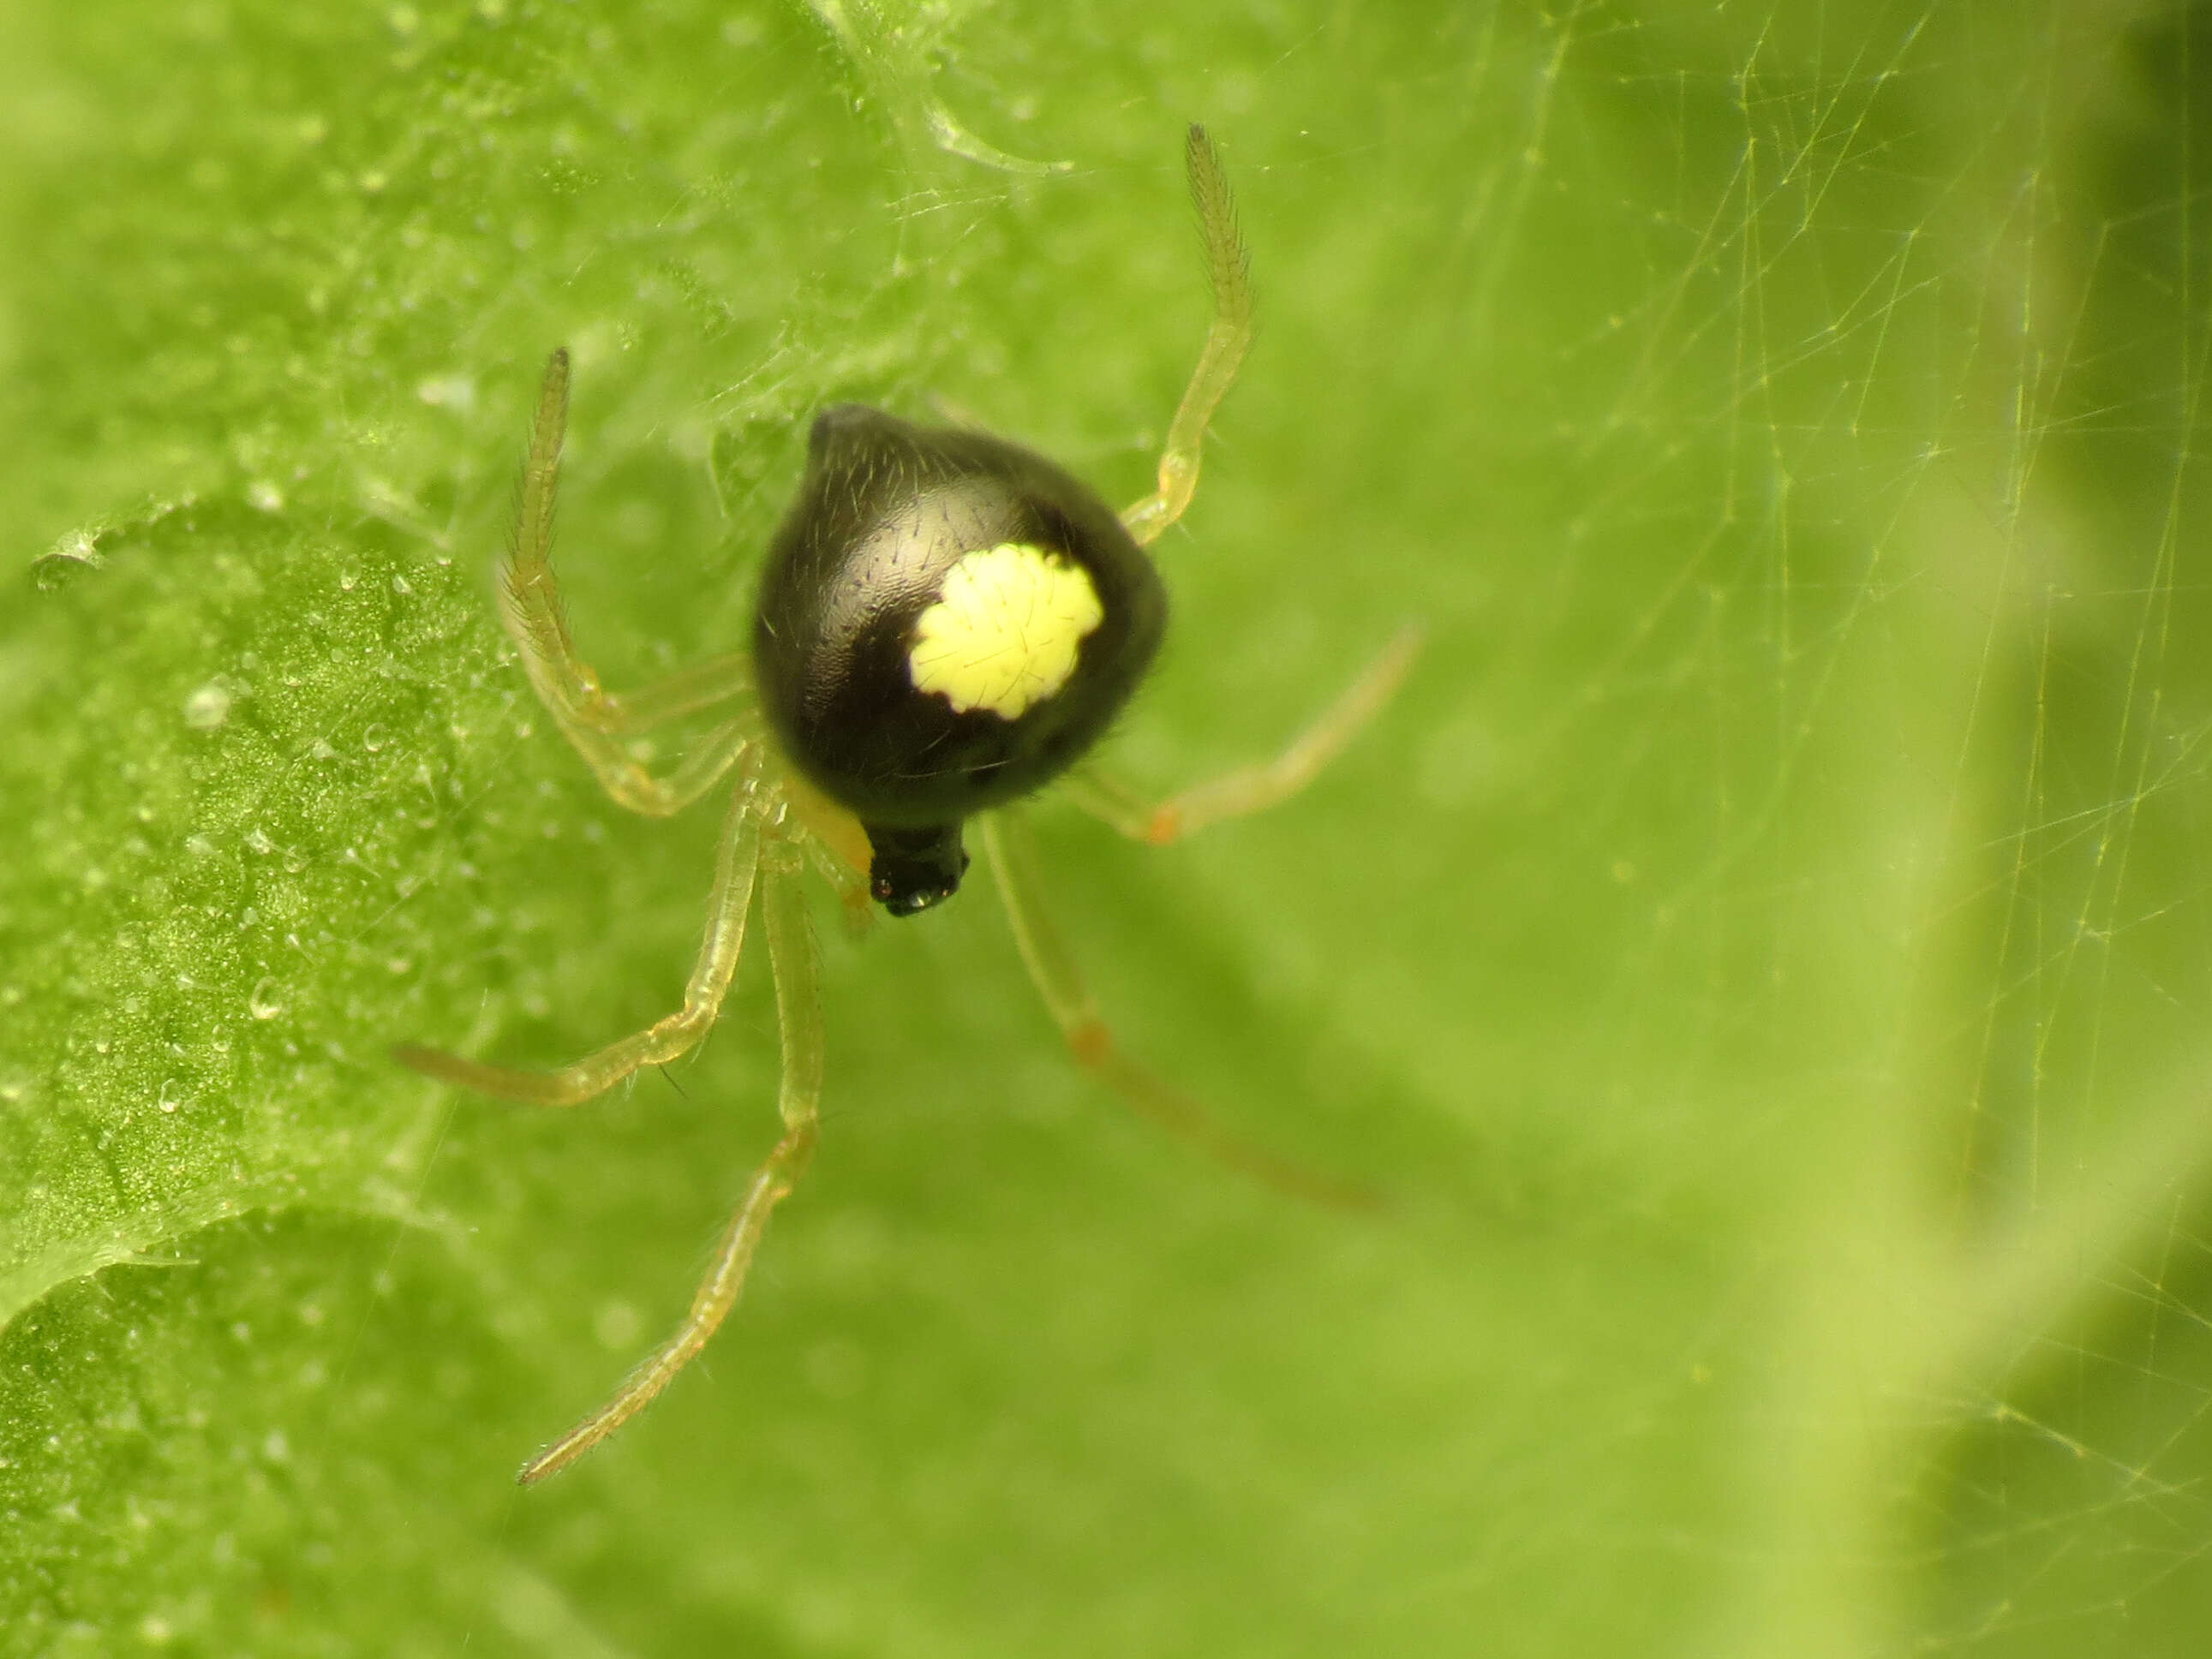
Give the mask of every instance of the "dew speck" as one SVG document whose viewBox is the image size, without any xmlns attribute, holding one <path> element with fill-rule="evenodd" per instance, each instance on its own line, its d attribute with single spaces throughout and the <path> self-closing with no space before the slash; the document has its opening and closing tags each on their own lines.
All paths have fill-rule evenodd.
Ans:
<svg viewBox="0 0 2212 1659">
<path fill-rule="evenodd" d="M 392 576 L 391 585 L 393 593 L 403 596 L 411 596 L 413 589 L 403 575 L 396 574 Z"/>
<path fill-rule="evenodd" d="M 179 1109 L 182 1100 L 173 1092 L 176 1086 L 174 1079 L 165 1079 L 157 1103 L 159 1109 L 165 1114 L 174 1114 Z"/>
<path fill-rule="evenodd" d="M 275 483 L 266 480 L 255 480 L 247 486 L 246 495 L 249 504 L 260 512 L 272 514 L 282 511 L 284 505 L 284 497 L 281 489 Z"/>
<path fill-rule="evenodd" d="M 210 681 L 202 685 L 188 695 L 183 704 L 183 715 L 187 726 L 196 730 L 215 730 L 226 723 L 233 702 L 233 696 L 228 688 L 219 682 Z"/>
<path fill-rule="evenodd" d="M 81 574 L 103 568 L 106 558 L 99 550 L 99 543 L 111 532 L 108 526 L 95 526 L 67 532 L 31 566 L 37 591 L 46 592 L 55 592 Z"/>
<path fill-rule="evenodd" d="M 255 983 L 249 994 L 248 1012 L 255 1020 L 265 1021 L 276 1018 L 284 1012 L 284 1004 L 279 1000 L 277 981 L 273 975 L 264 975 Z"/>
<path fill-rule="evenodd" d="M 380 751 L 389 739 L 389 733 L 380 723 L 372 723 L 364 731 L 362 738 L 362 746 L 367 752 L 376 753 Z"/>
</svg>

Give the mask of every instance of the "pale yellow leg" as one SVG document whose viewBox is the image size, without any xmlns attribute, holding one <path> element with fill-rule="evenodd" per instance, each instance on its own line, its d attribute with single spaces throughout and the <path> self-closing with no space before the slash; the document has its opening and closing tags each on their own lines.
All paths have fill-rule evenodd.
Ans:
<svg viewBox="0 0 2212 1659">
<path fill-rule="evenodd" d="M 750 1185 L 720 1241 L 686 1317 L 676 1333 L 629 1376 L 611 1400 L 520 1470 L 519 1482 L 532 1485 L 576 1461 L 642 1410 L 706 1345 L 738 1300 L 757 1247 L 774 1208 L 793 1189 L 814 1149 L 823 1067 L 823 1039 L 816 955 L 794 848 L 773 837 L 766 850 L 762 904 L 776 990 L 782 1066 L 779 1106 L 784 1133 Z"/>
<path fill-rule="evenodd" d="M 575 649 L 550 562 L 560 457 L 565 430 L 569 374 L 568 352 L 558 349 L 547 363 L 523 479 L 514 544 L 496 570 L 500 611 L 536 691 L 556 724 L 617 803 L 648 816 L 669 816 L 699 797 L 734 760 L 750 732 L 742 719 L 721 728 L 670 780 L 657 779 L 617 741 L 671 719 L 750 695 L 750 669 L 743 655 L 723 656 L 631 694 L 609 693 Z"/>
<path fill-rule="evenodd" d="M 595 702 L 582 712 L 586 723 L 612 736 L 641 734 L 675 719 L 737 699 L 750 699 L 753 692 L 750 654 L 740 653 L 716 657 L 632 691 L 620 693 L 600 690 Z M 588 665 L 578 665 L 586 675 L 592 672 Z"/>
<path fill-rule="evenodd" d="M 1228 1165 L 1300 1198 L 1343 1207 L 1371 1207 L 1375 1195 L 1354 1184 L 1310 1170 L 1234 1137 L 1214 1123 L 1196 1103 L 1119 1051 L 1069 950 L 1045 910 L 1035 853 L 1026 826 L 1013 808 L 983 815 L 981 821 L 986 853 L 1026 969 L 1073 1054 L 1140 1115 Z"/>
<path fill-rule="evenodd" d="M 1214 313 L 1196 369 L 1172 421 L 1159 465 L 1158 490 L 1124 510 L 1122 522 L 1139 544 L 1149 545 L 1182 515 L 1192 498 L 1199 474 L 1203 440 L 1211 417 L 1232 382 L 1251 342 L 1253 309 L 1249 256 L 1237 227 L 1233 198 L 1218 154 L 1203 128 L 1194 124 L 1187 134 L 1186 163 L 1205 246 Z"/>
<path fill-rule="evenodd" d="M 1191 787 L 1163 803 L 1148 803 L 1115 781 L 1094 762 L 1078 769 L 1059 785 L 1067 799 L 1128 837 L 1161 846 L 1215 823 L 1270 808 L 1303 790 L 1383 707 L 1401 684 L 1419 649 L 1424 632 L 1417 624 L 1405 627 L 1342 694 L 1273 758 Z"/>
<path fill-rule="evenodd" d="M 569 1106 L 586 1101 L 645 1066 L 666 1062 L 693 1048 L 712 1026 L 738 966 L 760 855 L 764 811 L 754 763 L 738 787 L 720 840 L 706 933 L 680 1008 L 645 1030 L 619 1040 L 578 1062 L 549 1073 L 490 1066 L 422 1046 L 401 1045 L 393 1050 L 396 1059 L 428 1076 L 494 1096 L 538 1105 Z"/>
</svg>

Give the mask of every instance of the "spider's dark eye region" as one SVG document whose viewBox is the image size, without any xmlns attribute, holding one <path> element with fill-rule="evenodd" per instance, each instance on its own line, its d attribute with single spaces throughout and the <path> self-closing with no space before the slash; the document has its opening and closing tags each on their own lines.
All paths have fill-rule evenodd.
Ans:
<svg viewBox="0 0 2212 1659">
<path fill-rule="evenodd" d="M 1150 562 L 1109 507 L 1066 471 L 1027 450 L 981 433 L 922 428 L 860 405 L 839 405 L 817 416 L 802 489 L 771 543 L 756 617 L 757 675 L 764 709 L 788 757 L 819 788 L 861 819 L 877 854 L 871 878 L 886 907 L 905 915 L 950 896 L 964 866 L 957 826 L 967 816 L 1029 794 L 1064 769 L 1103 733 L 1150 665 L 1165 627 L 1165 595 Z"/>
<path fill-rule="evenodd" d="M 871 896 L 894 915 L 911 915 L 939 903 L 956 892 L 970 860 L 963 847 L 960 824 L 956 823 L 930 829 L 904 830 L 878 825 L 869 829 L 874 853 L 871 871 Z"/>
</svg>

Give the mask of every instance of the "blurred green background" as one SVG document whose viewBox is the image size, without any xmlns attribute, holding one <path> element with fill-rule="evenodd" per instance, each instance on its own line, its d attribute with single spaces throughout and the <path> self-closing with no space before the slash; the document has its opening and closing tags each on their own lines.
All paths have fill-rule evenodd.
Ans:
<svg viewBox="0 0 2212 1659">
<path fill-rule="evenodd" d="M 2091 3 L 10 3 L 0 33 L 0 1652 L 568 1655 L 2182 1655 L 2212 1629 L 2212 589 L 2204 578 L 2212 30 L 2198 6 Z M 967 408 L 1124 500 L 1140 495 L 1205 318 L 1179 135 L 1196 118 L 1222 143 L 1254 249 L 1263 330 L 1189 517 L 1159 548 L 1178 611 L 1167 657 L 1111 747 L 1123 770 L 1163 791 L 1265 750 L 1413 616 L 1431 643 L 1406 694 L 1307 799 L 1164 852 L 1124 845 L 1060 805 L 1036 813 L 1063 917 L 1130 1042 L 1252 1139 L 1387 1191 L 1379 1218 L 1324 1213 L 1260 1188 L 1136 1125 L 1061 1056 L 988 891 L 855 943 L 822 906 L 832 1053 L 823 1148 L 724 1335 L 653 1412 L 571 1474 L 520 1494 L 514 1465 L 604 1394 L 683 1309 L 708 1240 L 773 1133 L 771 1003 L 756 962 L 702 1053 L 590 1109 L 542 1116 L 437 1089 L 385 1057 L 396 1039 L 550 1064 L 654 1018 L 678 992 L 698 927 L 716 814 L 650 824 L 613 810 L 534 708 L 487 598 L 539 363 L 565 340 L 579 365 L 562 555 L 586 651 L 624 684 L 741 642 L 754 567 L 823 400 Z"/>
</svg>

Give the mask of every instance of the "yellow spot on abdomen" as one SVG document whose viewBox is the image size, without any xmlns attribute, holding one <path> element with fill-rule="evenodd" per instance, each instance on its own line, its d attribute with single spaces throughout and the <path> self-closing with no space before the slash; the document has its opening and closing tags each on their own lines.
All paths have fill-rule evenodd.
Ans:
<svg viewBox="0 0 2212 1659">
<path fill-rule="evenodd" d="M 1011 720 L 1061 690 L 1074 672 L 1079 644 L 1103 619 L 1103 610 L 1089 574 L 1079 566 L 1039 547 L 1010 543 L 964 554 L 950 569 L 939 599 L 920 615 L 908 658 L 913 682 L 920 690 L 944 696 L 957 712 L 981 708 Z"/>
</svg>

